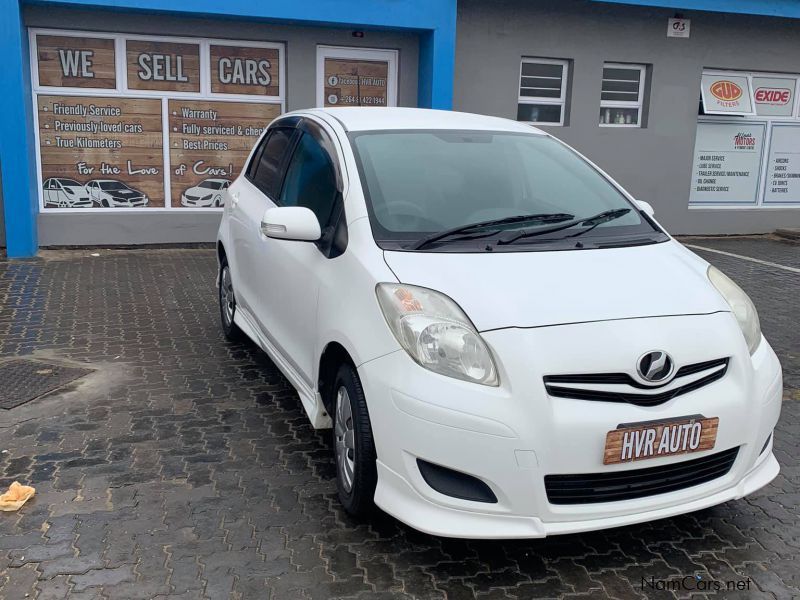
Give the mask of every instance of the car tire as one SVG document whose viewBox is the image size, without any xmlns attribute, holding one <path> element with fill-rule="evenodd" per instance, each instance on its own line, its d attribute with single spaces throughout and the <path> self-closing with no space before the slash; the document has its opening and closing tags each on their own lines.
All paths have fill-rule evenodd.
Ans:
<svg viewBox="0 0 800 600">
<path fill-rule="evenodd" d="M 109 203 L 108 201 L 104 199 L 105 200 L 101 200 L 101 206 L 107 208 L 109 207 Z"/>
<path fill-rule="evenodd" d="M 361 518 L 368 516 L 374 509 L 374 496 L 377 483 L 376 453 L 366 401 L 362 386 L 356 370 L 350 364 L 344 364 L 338 370 L 331 392 L 333 396 L 333 442 L 338 496 L 346 512 L 354 517 Z"/>
<path fill-rule="evenodd" d="M 220 265 L 220 270 L 218 292 L 221 326 L 226 339 L 231 342 L 237 342 L 243 340 L 243 334 L 241 330 L 234 321 L 236 307 L 236 303 L 231 274 L 229 265 L 226 257 L 223 257 Z"/>
</svg>

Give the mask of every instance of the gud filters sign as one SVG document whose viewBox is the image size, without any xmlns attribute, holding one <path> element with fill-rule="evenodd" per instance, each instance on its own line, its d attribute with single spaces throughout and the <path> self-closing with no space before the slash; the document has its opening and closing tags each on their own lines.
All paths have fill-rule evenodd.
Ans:
<svg viewBox="0 0 800 600">
<path fill-rule="evenodd" d="M 135 36 L 131 35 L 31 30 L 36 60 L 33 81 L 36 111 L 41 207 L 42 211 L 185 209 L 218 209 L 223 206 L 227 188 L 241 170 L 258 137 L 283 108 L 282 69 L 284 50 L 281 44 Z"/>
<path fill-rule="evenodd" d="M 753 105 L 751 97 L 749 80 L 746 76 L 728 75 L 720 75 L 702 74 L 702 95 L 705 112 L 709 114 L 753 114 Z"/>
</svg>

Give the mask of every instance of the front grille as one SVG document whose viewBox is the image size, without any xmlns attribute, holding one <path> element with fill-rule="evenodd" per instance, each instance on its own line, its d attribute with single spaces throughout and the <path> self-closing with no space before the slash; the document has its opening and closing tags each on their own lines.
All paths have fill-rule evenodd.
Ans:
<svg viewBox="0 0 800 600">
<path fill-rule="evenodd" d="M 736 460 L 739 448 L 735 447 L 709 456 L 655 467 L 600 473 L 557 475 L 546 475 L 544 479 L 547 496 L 551 504 L 585 504 L 620 501 L 645 497 L 684 489 L 712 481 L 727 474 Z"/>
<path fill-rule="evenodd" d="M 679 396 L 696 390 L 722 378 L 726 374 L 729 362 L 727 357 L 683 366 L 677 372 L 674 378 L 669 382 L 660 386 L 646 386 L 636 381 L 628 373 L 608 373 L 553 375 L 545 376 L 544 381 L 547 392 L 550 396 L 583 400 L 628 403 L 640 406 L 656 406 Z M 687 384 L 660 392 L 647 394 L 631 392 L 602 390 L 568 387 L 568 384 L 616 384 L 625 385 L 638 389 L 658 389 L 687 376 L 705 372 L 710 370 L 710 373 Z"/>
</svg>

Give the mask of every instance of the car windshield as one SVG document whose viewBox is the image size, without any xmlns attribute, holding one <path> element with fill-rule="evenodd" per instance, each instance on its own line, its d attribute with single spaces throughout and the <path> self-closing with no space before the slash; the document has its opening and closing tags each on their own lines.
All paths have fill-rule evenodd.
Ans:
<svg viewBox="0 0 800 600">
<path fill-rule="evenodd" d="M 513 243 L 501 247 L 507 250 L 565 240 L 579 231 L 581 244 L 614 238 L 617 242 L 664 234 L 642 216 L 620 191 L 587 162 L 559 141 L 545 135 L 507 132 L 427 130 L 394 130 L 350 134 L 367 200 L 374 237 L 381 247 L 389 249 L 413 249 L 413 243 L 441 232 L 477 223 L 506 219 L 505 223 L 488 225 L 461 235 L 451 235 L 436 242 L 435 247 L 450 251 L 452 245 L 471 245 L 492 243 L 491 234 L 509 239 L 510 233 L 530 232 L 565 221 L 569 228 L 529 237 L 516 236 Z M 570 225 L 569 221 L 597 216 L 608 211 L 617 212 L 613 219 Z M 520 215 L 534 215 L 539 218 L 527 221 L 512 219 Z"/>
<path fill-rule="evenodd" d="M 129 189 L 125 184 L 121 182 L 111 181 L 104 181 L 99 184 L 102 190 L 125 190 Z"/>
<path fill-rule="evenodd" d="M 219 181 L 205 180 L 198 184 L 198 187 L 216 190 L 221 189 L 223 182 Z"/>
<path fill-rule="evenodd" d="M 64 186 L 80 186 L 81 184 L 74 180 L 68 179 L 59 179 L 58 181 Z"/>
</svg>

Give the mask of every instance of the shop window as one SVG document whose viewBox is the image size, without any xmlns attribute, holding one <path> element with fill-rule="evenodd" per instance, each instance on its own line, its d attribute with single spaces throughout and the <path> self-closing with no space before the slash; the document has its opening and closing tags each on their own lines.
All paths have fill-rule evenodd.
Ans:
<svg viewBox="0 0 800 600">
<path fill-rule="evenodd" d="M 604 63 L 601 93 L 601 104 L 599 120 L 600 125 L 606 127 L 642 127 L 646 67 L 643 65 Z"/>
<path fill-rule="evenodd" d="M 568 61 L 547 59 L 523 58 L 521 62 L 517 120 L 527 122 L 552 125 L 563 125 L 565 121 L 567 86 L 569 65 Z"/>
</svg>

